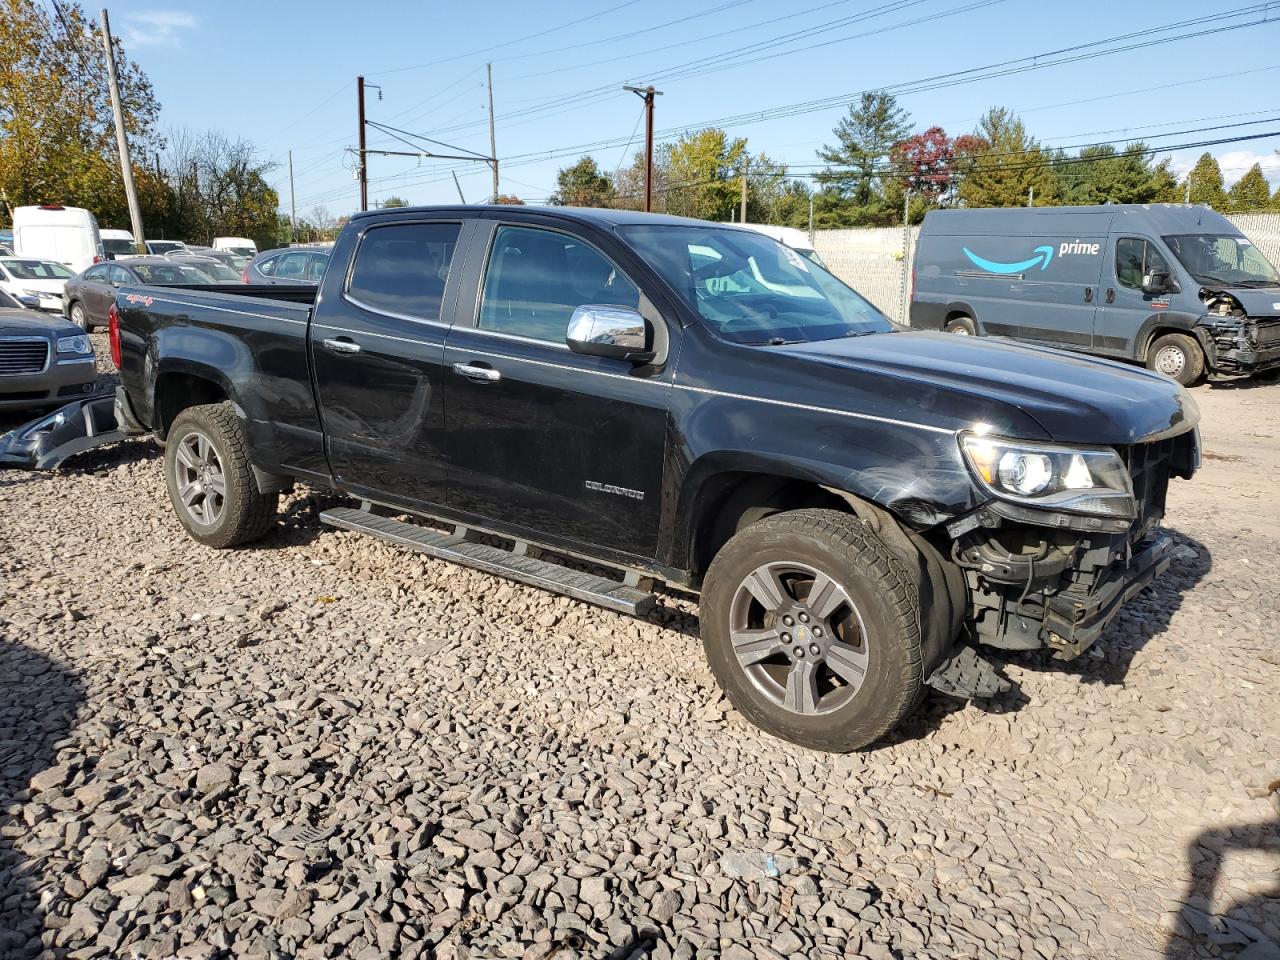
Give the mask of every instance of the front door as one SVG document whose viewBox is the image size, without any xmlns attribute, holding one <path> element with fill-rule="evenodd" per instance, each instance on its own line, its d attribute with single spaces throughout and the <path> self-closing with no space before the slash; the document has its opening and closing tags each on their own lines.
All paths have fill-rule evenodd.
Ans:
<svg viewBox="0 0 1280 960">
<path fill-rule="evenodd" d="M 575 308 L 589 303 L 640 307 L 642 296 L 633 282 L 590 241 L 559 229 L 489 223 L 490 236 L 484 274 L 477 302 L 469 309 L 460 302 L 459 321 L 450 331 L 444 357 L 447 382 L 446 423 L 450 460 L 448 506 L 502 527 L 525 529 L 539 539 L 590 545 L 640 557 L 656 556 L 670 376 L 658 366 L 636 368 L 630 362 L 573 354 L 565 344 L 566 329 Z"/>
<path fill-rule="evenodd" d="M 454 265 L 464 224 L 457 221 L 408 220 L 369 226 L 358 236 L 350 275 L 325 284 L 315 311 L 310 344 L 331 472 L 345 488 L 373 499 L 412 507 L 445 502 L 442 367 L 444 344 L 458 285 Z"/>
<path fill-rule="evenodd" d="M 1170 309 L 1169 295 L 1154 296 L 1143 292 L 1143 278 L 1154 269 L 1173 275 L 1166 258 L 1151 239 L 1135 236 L 1116 235 L 1111 238 L 1112 254 L 1109 267 L 1104 276 L 1105 292 L 1100 308 L 1095 334 L 1096 352 L 1118 356 L 1137 357 L 1137 340 L 1147 320 Z"/>
</svg>

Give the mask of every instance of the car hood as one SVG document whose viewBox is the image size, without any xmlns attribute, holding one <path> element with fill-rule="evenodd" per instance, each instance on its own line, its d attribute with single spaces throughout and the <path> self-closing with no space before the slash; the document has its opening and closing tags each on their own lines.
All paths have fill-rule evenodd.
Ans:
<svg viewBox="0 0 1280 960">
<path fill-rule="evenodd" d="M 61 294 L 67 281 L 63 279 L 36 279 L 32 280 L 15 280 L 7 282 L 7 287 L 11 292 L 19 290 L 28 291 L 39 291 L 51 294 Z"/>
<path fill-rule="evenodd" d="M 938 332 L 902 331 L 776 348 L 809 361 L 895 378 L 906 387 L 905 397 L 921 392 L 936 396 L 939 390 L 949 398 L 951 418 L 964 415 L 965 396 L 972 399 L 974 412 L 990 410 L 993 404 L 1014 409 L 1037 423 L 1049 439 L 1066 443 L 1120 445 L 1181 433 L 1198 424 L 1199 410 L 1188 392 L 1172 380 L 1140 368 L 1049 349 L 1034 347 L 1002 338 L 976 338 Z"/>
<path fill-rule="evenodd" d="M 73 324 L 61 317 L 28 310 L 0 309 L 0 337 L 15 336 L 72 336 L 84 332 Z"/>
</svg>

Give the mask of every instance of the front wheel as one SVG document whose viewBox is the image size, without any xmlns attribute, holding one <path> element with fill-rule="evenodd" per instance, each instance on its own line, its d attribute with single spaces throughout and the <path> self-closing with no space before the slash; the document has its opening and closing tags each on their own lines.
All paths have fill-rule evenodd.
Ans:
<svg viewBox="0 0 1280 960">
<path fill-rule="evenodd" d="M 1147 353 L 1147 367 L 1175 380 L 1184 386 L 1192 386 L 1200 382 L 1205 370 L 1205 356 L 1200 344 L 1190 335 L 1179 333 L 1168 333 L 1157 338 L 1150 346 Z"/>
<path fill-rule="evenodd" d="M 232 547 L 259 539 L 272 526 L 279 495 L 259 493 L 255 482 L 242 428 L 231 404 L 225 402 L 187 408 L 178 415 L 166 436 L 165 451 L 166 484 L 174 510 L 185 529 L 198 542 L 217 548 Z"/>
<path fill-rule="evenodd" d="M 918 591 L 912 590 L 905 573 L 884 544 L 855 516 L 830 510 L 810 509 L 775 514 L 740 531 L 718 552 L 707 574 L 701 601 L 701 634 L 711 669 L 734 706 L 752 723 L 781 738 L 819 751 L 846 752 L 876 742 L 911 712 L 922 694 L 922 661 Z"/>
</svg>

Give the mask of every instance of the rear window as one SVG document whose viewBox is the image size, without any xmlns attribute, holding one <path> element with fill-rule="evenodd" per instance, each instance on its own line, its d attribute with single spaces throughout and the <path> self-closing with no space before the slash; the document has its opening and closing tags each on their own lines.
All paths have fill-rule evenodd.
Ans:
<svg viewBox="0 0 1280 960">
<path fill-rule="evenodd" d="M 421 319 L 438 320 L 445 287 L 460 228 L 458 223 L 410 223 L 371 228 L 365 235 L 357 252 L 347 292 L 350 298 L 369 308 Z"/>
</svg>

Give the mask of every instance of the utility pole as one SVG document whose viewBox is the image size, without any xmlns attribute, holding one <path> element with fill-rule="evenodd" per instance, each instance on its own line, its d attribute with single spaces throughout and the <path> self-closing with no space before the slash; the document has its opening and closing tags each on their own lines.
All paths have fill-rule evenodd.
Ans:
<svg viewBox="0 0 1280 960">
<path fill-rule="evenodd" d="M 363 212 L 368 209 L 368 187 L 365 118 L 365 84 L 363 75 L 358 75 L 357 80 L 358 122 L 358 177 L 360 185 L 360 208 Z"/>
<path fill-rule="evenodd" d="M 646 87 L 624 86 L 624 88 L 642 97 L 645 103 L 646 117 L 646 151 L 644 205 L 644 212 L 651 212 L 652 208 L 654 111 L 655 96 L 663 94 L 651 85 Z"/>
<path fill-rule="evenodd" d="M 814 198 L 812 192 L 810 192 L 808 205 L 809 209 L 809 216 L 808 220 L 809 224 L 809 240 L 811 247 L 814 242 Z"/>
<path fill-rule="evenodd" d="M 748 186 L 748 177 L 749 157 L 744 155 L 741 174 L 740 223 L 746 224 L 747 212 Z"/>
<path fill-rule="evenodd" d="M 108 78 L 123 179 L 130 215 L 136 253 L 145 251 L 145 236 L 137 193 L 131 164 L 117 75 L 112 39 L 109 26 L 108 11 L 104 8 L 101 12 L 103 38 L 108 70 Z"/>
<path fill-rule="evenodd" d="M 292 159 L 292 151 L 290 150 L 288 154 L 291 209 L 291 222 L 290 245 L 292 246 L 296 241 L 297 230 L 296 215 L 296 204 L 294 184 L 294 177 Z"/>
<path fill-rule="evenodd" d="M 499 195 L 499 164 L 496 151 L 495 126 L 492 75 L 491 63 L 486 63 L 487 76 L 488 112 L 490 151 L 492 172 L 492 185 L 493 193 L 492 202 L 496 203 Z M 458 191 L 461 197 L 460 186 Z"/>
<path fill-rule="evenodd" d="M 1028 202 L 1027 206 L 1031 208 L 1034 204 L 1034 188 L 1032 185 L 1029 189 Z"/>
</svg>

